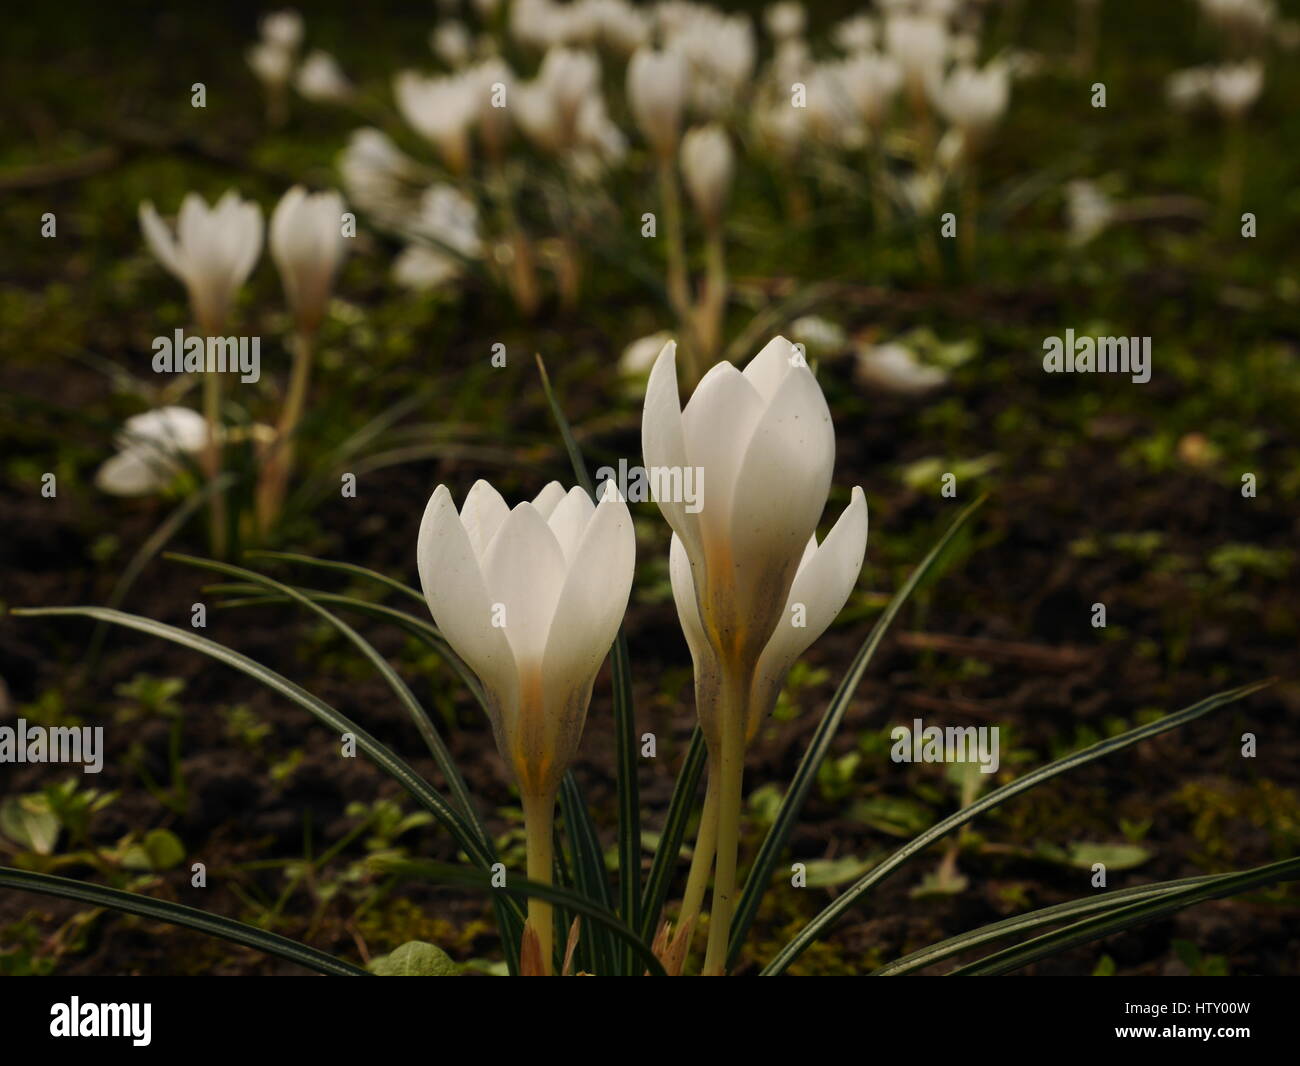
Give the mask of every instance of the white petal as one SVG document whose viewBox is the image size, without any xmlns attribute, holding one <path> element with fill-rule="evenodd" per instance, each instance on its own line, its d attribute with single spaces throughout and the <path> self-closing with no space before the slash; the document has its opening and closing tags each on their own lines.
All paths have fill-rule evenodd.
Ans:
<svg viewBox="0 0 1300 1066">
<path fill-rule="evenodd" d="M 525 502 L 512 509 L 489 544 L 484 557 L 482 569 L 491 605 L 504 607 L 504 631 L 522 675 L 540 667 L 558 600 L 566 578 L 566 564 L 559 543 L 533 504 Z"/>
<path fill-rule="evenodd" d="M 547 521 L 561 548 L 568 566 L 572 566 L 580 544 L 594 513 L 596 506 L 582 488 L 574 486 L 555 507 Z"/>
<path fill-rule="evenodd" d="M 163 266 L 176 277 L 184 280 L 184 275 L 175 238 L 160 217 L 151 202 L 146 201 L 140 204 L 139 217 L 143 234 L 150 249 Z"/>
<path fill-rule="evenodd" d="M 491 603 L 480 567 L 449 491 L 440 485 L 432 495 L 421 522 L 417 550 L 418 565 L 422 588 L 436 624 L 452 647 L 470 667 L 489 691 L 506 707 L 512 706 L 517 688 L 517 672 L 512 652 L 503 630 L 492 625 Z"/>
<path fill-rule="evenodd" d="M 485 480 L 479 479 L 471 488 L 459 513 L 477 559 L 482 560 L 489 544 L 509 512 L 509 507 L 498 491 Z"/>
<path fill-rule="evenodd" d="M 643 461 L 646 468 L 664 467 L 684 471 L 687 463 L 682 411 L 679 396 L 675 363 L 676 343 L 670 340 L 663 347 L 652 369 L 647 383 L 642 424 Z M 684 502 L 660 500 L 657 505 L 672 529 L 681 537 L 689 552 L 698 555 L 702 550 L 697 516 L 687 513 Z"/>
<path fill-rule="evenodd" d="M 796 364 L 794 360 L 795 350 L 793 344 L 782 336 L 777 336 L 767 343 L 745 368 L 744 375 L 761 395 L 766 405 L 770 403 L 776 395 L 785 376 Z"/>
<path fill-rule="evenodd" d="M 545 486 L 533 500 L 533 504 L 544 518 L 549 519 L 557 504 L 566 497 L 566 491 L 558 481 L 552 481 Z"/>
<path fill-rule="evenodd" d="M 96 473 L 95 484 L 99 490 L 111 495 L 130 497 L 147 495 L 159 492 L 169 485 L 176 473 L 176 468 L 141 448 L 127 448 L 105 462 Z"/>
<path fill-rule="evenodd" d="M 760 658 L 757 672 L 753 713 L 759 717 L 767 713 L 775 701 L 786 674 L 795 661 L 829 626 L 842 609 L 856 584 L 864 559 L 868 530 L 868 508 L 862 489 L 854 487 L 850 502 L 822 544 L 804 557 L 792 586 L 783 617 Z M 793 625 L 795 605 L 803 605 L 803 628 Z"/>
</svg>

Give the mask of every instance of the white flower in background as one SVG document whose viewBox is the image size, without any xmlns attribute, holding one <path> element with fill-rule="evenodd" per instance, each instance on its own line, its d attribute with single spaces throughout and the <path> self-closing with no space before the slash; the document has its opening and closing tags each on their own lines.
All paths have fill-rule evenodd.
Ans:
<svg viewBox="0 0 1300 1066">
<path fill-rule="evenodd" d="M 472 259 L 482 256 L 482 246 L 479 234 L 477 209 L 474 203 L 453 186 L 441 183 L 432 186 L 422 195 L 419 212 L 406 222 L 404 228 L 417 242 L 422 239 L 431 243 L 413 243 L 400 253 L 393 266 L 394 279 L 404 286 L 417 290 L 428 290 L 438 287 L 459 276 L 463 269 L 460 257 Z"/>
<path fill-rule="evenodd" d="M 777 43 L 771 69 L 772 79 L 777 90 L 783 94 L 788 94 L 793 83 L 802 80 L 812 65 L 812 54 L 808 43 L 801 38 L 790 38 Z"/>
<path fill-rule="evenodd" d="M 574 132 L 577 145 L 581 150 L 568 160 L 580 175 L 589 175 L 596 181 L 605 168 L 621 163 L 626 156 L 627 146 L 626 138 L 616 123 L 609 117 L 603 96 L 597 93 L 586 99 L 579 110 L 577 125 Z"/>
<path fill-rule="evenodd" d="M 469 62 L 471 55 L 471 39 L 468 31 L 464 24 L 455 20 L 448 20 L 439 24 L 430 34 L 430 47 L 435 56 L 452 69 L 459 69 Z"/>
<path fill-rule="evenodd" d="M 193 311 L 201 329 L 209 335 L 218 334 L 222 329 L 237 291 L 248 278 L 261 252 L 263 233 L 263 216 L 257 204 L 243 201 L 234 191 L 227 191 L 212 208 L 196 193 L 187 194 L 180 205 L 175 236 L 147 200 L 139 208 L 140 223 L 148 246 L 165 268 L 185 284 Z"/>
<path fill-rule="evenodd" d="M 849 57 L 869 51 L 876 45 L 877 29 L 875 21 L 867 15 L 857 15 L 846 19 L 836 25 L 832 30 L 831 37 L 836 46 Z"/>
<path fill-rule="evenodd" d="M 946 79 L 936 85 L 934 95 L 936 105 L 945 118 L 969 137 L 981 137 L 1000 119 L 1007 107 L 1010 83 L 1007 70 L 1001 63 L 991 62 L 981 70 L 971 66 L 956 66 Z"/>
<path fill-rule="evenodd" d="M 271 92 L 281 92 L 289 83 L 292 73 L 294 61 L 293 53 L 276 44 L 266 41 L 259 41 L 248 48 L 246 55 L 248 65 L 261 83 Z"/>
<path fill-rule="evenodd" d="M 562 128 L 575 129 L 582 106 L 600 92 L 600 66 L 595 54 L 588 51 L 565 48 L 554 48 L 547 52 L 539 69 L 538 80 L 549 92 Z"/>
<path fill-rule="evenodd" d="M 421 522 L 417 551 L 421 585 L 434 620 L 443 636 L 481 681 L 498 749 L 525 797 L 552 796 L 577 752 L 595 677 L 614 640 L 628 603 L 635 561 L 635 539 L 629 510 L 610 483 L 596 505 L 580 487 L 567 492 L 553 481 L 534 500 L 509 508 L 498 492 L 483 480 L 470 489 L 458 514 L 448 488 L 440 485 L 430 499 Z"/>
<path fill-rule="evenodd" d="M 947 28 L 941 19 L 928 15 L 903 14 L 890 14 L 886 21 L 884 35 L 886 50 L 899 64 L 906 82 L 915 95 L 927 90 L 941 77 L 942 69 L 947 58 L 950 40 Z"/>
<path fill-rule="evenodd" d="M 414 160 L 404 154 L 384 132 L 371 127 L 354 130 L 339 158 L 338 165 L 344 186 L 351 200 L 386 224 L 391 225 L 401 217 L 407 197 L 406 187 L 419 179 L 421 168 Z"/>
<path fill-rule="evenodd" d="M 944 385 L 949 377 L 942 368 L 924 365 L 911 349 L 898 343 L 859 347 L 855 361 L 855 379 L 862 385 L 905 396 L 918 396 Z"/>
<path fill-rule="evenodd" d="M 1073 180 L 1066 185 L 1066 211 L 1071 245 L 1081 246 L 1089 242 L 1105 230 L 1116 219 L 1116 209 L 1113 202 L 1094 182 L 1083 180 Z"/>
<path fill-rule="evenodd" d="M 701 625 L 714 656 L 738 677 L 749 676 L 779 625 L 801 559 L 826 502 L 834 460 L 835 439 L 827 404 L 808 366 L 788 339 L 778 337 L 765 346 L 742 371 L 722 361 L 706 373 L 683 410 L 678 395 L 674 343 L 666 345 L 655 363 L 647 386 L 642 431 L 645 467 L 702 471 L 702 500 L 696 514 L 683 502 L 659 498 L 658 506 L 682 544 L 693 574 Z"/>
<path fill-rule="evenodd" d="M 824 143 L 841 145 L 847 147 L 860 144 L 862 139 L 857 113 L 846 86 L 840 76 L 840 63 L 818 66 L 806 75 L 806 100 L 807 124 L 813 135 Z"/>
<path fill-rule="evenodd" d="M 476 77 L 459 75 L 424 77 L 410 71 L 402 71 L 394 79 L 394 93 L 399 110 L 410 125 L 435 147 L 447 168 L 455 174 L 463 174 L 469 166 L 469 130 L 479 113 L 481 86 Z"/>
<path fill-rule="evenodd" d="M 949 55 L 953 62 L 959 65 L 971 65 L 976 63 L 979 54 L 980 40 L 971 33 L 955 34 L 950 38 Z"/>
<path fill-rule="evenodd" d="M 184 466 L 184 457 L 198 456 L 208 444 L 207 421 L 197 411 L 179 406 L 168 406 L 129 417 L 113 441 L 119 452 L 103 464 L 96 474 L 95 483 L 99 490 L 111 495 L 130 497 L 157 493 L 167 488 Z"/>
<path fill-rule="evenodd" d="M 1186 111 L 1196 106 L 1208 95 L 1212 74 L 1212 67 L 1195 67 L 1175 72 L 1166 80 L 1166 95 L 1169 102 L 1176 110 Z"/>
<path fill-rule="evenodd" d="M 345 243 L 342 233 L 343 199 L 336 191 L 309 194 L 300 186 L 293 186 L 282 198 L 272 214 L 269 235 L 270 252 L 276 264 L 300 334 L 311 336 L 316 332 L 328 306 L 334 279 L 344 255 Z"/>
<path fill-rule="evenodd" d="M 762 721 L 774 708 L 790 668 L 837 617 L 854 589 L 864 561 L 868 530 L 868 508 L 862 488 L 851 489 L 851 501 L 820 546 L 814 533 L 809 539 L 800 560 L 782 612 L 782 619 L 759 656 L 745 722 L 745 744 L 752 742 Z M 674 532 L 670 550 L 670 580 L 680 622 L 705 693 L 720 669 L 702 624 L 690 560 L 679 536 Z M 716 744 L 720 729 L 711 698 L 699 700 L 702 727 Z M 797 616 L 802 624 L 792 624 Z"/>
<path fill-rule="evenodd" d="M 668 331 L 660 331 L 635 340 L 624 348 L 618 366 L 620 374 L 626 377 L 644 377 L 648 375 L 664 346 L 672 340 L 672 334 Z"/>
<path fill-rule="evenodd" d="M 602 151 L 617 151 L 622 135 L 608 118 L 599 86 L 600 70 L 598 61 L 593 53 L 562 48 L 554 48 L 547 52 L 535 80 L 518 86 L 513 97 L 512 112 L 517 123 L 526 136 L 540 148 L 552 154 L 560 154 L 580 145 Z"/>
<path fill-rule="evenodd" d="M 1200 0 L 1200 6 L 1208 21 L 1224 30 L 1262 33 L 1270 28 L 1276 19 L 1276 8 L 1270 0 Z"/>
<path fill-rule="evenodd" d="M 687 67 L 685 59 L 677 52 L 658 52 L 641 48 L 631 57 L 627 72 L 627 92 L 629 107 L 640 131 L 656 154 L 663 158 L 670 158 L 676 151 L 686 94 Z"/>
<path fill-rule="evenodd" d="M 502 59 L 494 56 L 484 60 L 467 72 L 467 76 L 477 82 L 476 96 L 478 101 L 477 124 L 484 144 L 491 158 L 499 158 L 504 150 L 514 123 L 508 106 L 496 107 L 493 103 L 499 86 L 508 105 L 512 101 L 515 85 L 515 76 L 508 64 Z"/>
<path fill-rule="evenodd" d="M 721 221 L 731 186 L 734 168 L 734 153 L 728 136 L 719 125 L 692 128 L 683 139 L 681 149 L 681 165 L 685 185 L 695 208 L 708 226 L 717 226 Z"/>
<path fill-rule="evenodd" d="M 841 325 L 821 316 L 809 315 L 800 317 L 790 324 L 789 331 L 791 340 L 797 343 L 803 344 L 808 354 L 815 357 L 835 355 L 843 351 L 849 341 Z"/>
<path fill-rule="evenodd" d="M 895 186 L 897 197 L 901 204 L 918 216 L 923 218 L 933 215 L 936 211 L 946 183 L 944 173 L 935 165 L 920 171 L 915 171 L 900 179 Z"/>
<path fill-rule="evenodd" d="M 688 79 L 691 106 L 697 113 L 711 117 L 718 116 L 738 103 L 741 94 L 752 78 L 756 59 L 756 44 L 752 22 L 744 15 L 724 15 L 711 9 L 688 5 L 666 19 L 660 8 L 661 29 L 665 49 L 681 53 L 685 57 L 690 71 Z"/>
<path fill-rule="evenodd" d="M 354 93 L 353 86 L 343 73 L 333 56 L 323 51 L 315 50 L 308 54 L 298 71 L 295 82 L 298 92 L 305 98 L 315 102 L 340 103 L 350 100 Z"/>
<path fill-rule="evenodd" d="M 651 21 L 647 14 L 626 0 L 586 0 L 585 6 L 596 25 L 598 40 L 617 55 L 627 57 L 651 42 Z"/>
<path fill-rule="evenodd" d="M 757 108 L 754 115 L 755 131 L 768 149 L 786 162 L 792 161 L 808 138 L 809 126 L 806 108 L 792 108 L 786 101 L 782 100 L 769 106 Z"/>
<path fill-rule="evenodd" d="M 768 31 L 775 40 L 782 41 L 802 36 L 806 26 L 806 14 L 802 4 L 791 0 L 783 0 L 769 6 L 764 13 L 764 21 Z"/>
<path fill-rule="evenodd" d="M 1214 68 L 1210 73 L 1207 89 L 1207 94 L 1222 115 L 1233 118 L 1241 118 L 1258 97 L 1263 85 L 1263 67 L 1257 60 L 1234 64 L 1227 64 Z"/>
<path fill-rule="evenodd" d="M 836 68 L 836 75 L 857 115 L 874 129 L 881 125 L 902 82 L 902 71 L 896 60 L 886 55 L 864 51 L 845 60 Z"/>
<path fill-rule="evenodd" d="M 270 13 L 263 18 L 260 25 L 261 38 L 266 42 L 289 52 L 296 50 L 302 42 L 304 30 L 302 17 L 296 10 L 286 9 Z"/>
</svg>

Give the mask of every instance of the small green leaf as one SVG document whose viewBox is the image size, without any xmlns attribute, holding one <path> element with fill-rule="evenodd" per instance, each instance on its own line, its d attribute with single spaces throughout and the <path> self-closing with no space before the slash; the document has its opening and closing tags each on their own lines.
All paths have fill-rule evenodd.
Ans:
<svg viewBox="0 0 1300 1066">
<path fill-rule="evenodd" d="M 1069 846 L 1066 857 L 1068 864 L 1077 868 L 1090 869 L 1094 864 L 1101 863 L 1110 871 L 1119 871 L 1135 868 L 1149 861 L 1152 854 L 1149 850 L 1135 844 L 1117 844 L 1086 842 L 1075 842 Z"/>
<path fill-rule="evenodd" d="M 45 797 L 39 794 L 7 797 L 0 806 L 0 832 L 15 842 L 41 855 L 52 855 L 61 828 L 59 820 L 51 810 Z"/>
<path fill-rule="evenodd" d="M 902 837 L 910 837 L 930 827 L 934 821 L 933 815 L 925 806 L 914 800 L 903 797 L 878 796 L 863 800 L 853 805 L 849 812 L 849 817 L 887 834 Z"/>
<path fill-rule="evenodd" d="M 874 866 L 879 860 L 879 854 L 863 860 L 851 854 L 834 859 L 805 861 L 807 887 L 833 887 L 859 878 Z"/>
<path fill-rule="evenodd" d="M 389 954 L 376 957 L 369 966 L 372 973 L 379 976 L 457 976 L 460 969 L 442 949 L 430 943 L 416 940 L 405 943 Z"/>
</svg>

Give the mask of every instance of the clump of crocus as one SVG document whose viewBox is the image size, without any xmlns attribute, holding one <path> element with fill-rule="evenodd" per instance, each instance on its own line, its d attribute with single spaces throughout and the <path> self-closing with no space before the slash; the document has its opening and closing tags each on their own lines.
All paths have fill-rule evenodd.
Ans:
<svg viewBox="0 0 1300 1066">
<path fill-rule="evenodd" d="M 140 222 L 147 244 L 161 263 L 185 284 L 200 331 L 209 338 L 222 335 L 237 291 L 247 279 L 260 255 L 263 238 L 263 217 L 260 208 L 229 190 L 212 208 L 196 193 L 188 193 L 182 202 L 174 236 L 148 200 L 140 205 Z M 208 479 L 214 480 L 221 474 L 221 434 L 222 376 L 212 371 L 203 375 L 204 416 L 209 430 L 201 461 Z M 214 492 L 210 509 L 213 550 L 219 555 L 225 552 L 225 505 L 222 493 Z"/>
<path fill-rule="evenodd" d="M 814 534 L 829 492 L 835 447 L 829 408 L 799 348 L 780 336 L 764 347 L 742 372 L 726 361 L 715 365 L 700 382 L 684 410 L 679 403 L 674 344 L 664 347 L 648 381 L 642 430 L 645 467 L 701 471 L 706 493 L 696 514 L 681 501 L 657 500 L 678 541 L 672 572 L 678 606 L 695 661 L 698 709 L 709 752 L 709 790 L 681 922 L 689 929 L 716 850 L 713 902 L 705 974 L 723 973 L 735 896 L 744 754 L 748 740 L 773 701 L 785 671 L 806 645 L 807 632 L 787 632 L 801 622 L 815 637 L 839 611 L 860 568 L 866 537 L 866 501 L 857 490 L 847 511 L 820 549 Z"/>
<path fill-rule="evenodd" d="M 295 324 L 294 349 L 289 386 L 281 412 L 272 449 L 267 453 L 259 486 L 257 504 L 259 528 L 264 532 L 271 527 L 281 508 L 293 462 L 294 446 L 293 439 L 305 407 L 317 334 L 331 297 L 334 280 L 344 255 L 345 245 L 342 197 L 336 192 L 307 193 L 301 186 L 294 186 L 283 196 L 272 215 L 269 240 L 271 255 L 278 269 Z"/>
<path fill-rule="evenodd" d="M 209 427 L 203 416 L 193 409 L 177 406 L 168 406 L 130 416 L 114 439 L 119 451 L 102 465 L 96 475 L 95 484 L 102 491 L 111 495 L 132 497 L 153 494 L 166 489 L 182 471 L 186 460 L 201 454 L 209 440 Z"/>
<path fill-rule="evenodd" d="M 525 818 L 528 878 L 551 883 L 554 804 L 561 779 L 575 756 L 597 672 L 615 638 L 628 601 L 635 563 L 635 540 L 628 507 L 609 482 L 597 504 L 579 487 L 567 492 L 553 481 L 532 501 L 509 508 L 498 492 L 483 480 L 471 488 L 458 514 L 449 489 L 439 486 L 430 499 L 420 527 L 417 561 L 424 594 L 441 633 L 482 682 L 496 744 L 520 791 Z M 529 900 L 529 922 L 538 938 L 545 973 L 552 969 L 553 920 L 550 903 Z"/>
<path fill-rule="evenodd" d="M 262 21 L 260 38 L 248 51 L 246 57 L 250 68 L 261 83 L 266 94 L 268 119 L 272 126 L 281 126 L 288 118 L 288 89 L 303 36 L 303 24 L 301 16 L 295 11 L 286 9 L 266 16 Z"/>
</svg>

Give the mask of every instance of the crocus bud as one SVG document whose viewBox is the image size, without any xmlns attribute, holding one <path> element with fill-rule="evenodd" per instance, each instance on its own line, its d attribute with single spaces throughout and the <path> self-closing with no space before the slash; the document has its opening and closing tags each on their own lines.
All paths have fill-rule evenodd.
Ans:
<svg viewBox="0 0 1300 1066">
<path fill-rule="evenodd" d="M 898 62 L 911 93 L 916 96 L 929 89 L 939 77 L 950 46 L 950 39 L 947 27 L 939 18 L 926 14 L 901 13 L 888 16 L 884 37 L 887 52 Z"/>
<path fill-rule="evenodd" d="M 340 68 L 333 56 L 323 51 L 317 50 L 308 54 L 298 71 L 295 82 L 298 91 L 305 99 L 322 103 L 343 103 L 351 99 L 354 93 L 353 87 Z"/>
<path fill-rule="evenodd" d="M 734 162 L 733 150 L 725 132 L 715 124 L 691 129 L 682 140 L 681 161 L 684 180 L 694 206 L 709 227 L 720 224 L 731 184 Z"/>
<path fill-rule="evenodd" d="M 702 630 L 723 667 L 735 676 L 750 675 L 780 622 L 801 558 L 825 506 L 834 459 L 835 441 L 828 406 L 799 349 L 780 336 L 764 347 L 742 372 L 727 362 L 718 363 L 705 375 L 683 411 L 678 398 L 674 343 L 665 344 L 647 383 L 643 423 L 643 451 L 646 468 L 680 472 L 681 480 L 690 468 L 704 491 L 694 507 L 663 494 L 655 501 L 683 544 L 694 578 Z"/>
<path fill-rule="evenodd" d="M 635 542 L 629 509 L 610 483 L 597 505 L 578 487 L 568 492 L 553 481 L 533 500 L 510 509 L 494 488 L 481 480 L 472 487 L 458 515 L 447 487 L 439 486 L 428 503 L 419 532 L 418 559 L 422 587 L 434 619 L 444 637 L 477 675 L 484 689 L 498 748 L 525 797 L 552 797 L 576 752 L 596 675 L 616 635 L 627 604 L 634 570 Z"/>
<path fill-rule="evenodd" d="M 759 657 L 746 710 L 745 741 L 751 743 L 763 718 L 774 708 L 788 671 L 804 651 L 826 630 L 844 606 L 856 583 L 864 560 L 868 529 L 867 505 L 862 488 L 853 487 L 849 504 L 821 545 L 811 536 L 799 563 L 782 618 Z M 716 750 L 720 737 L 716 688 L 719 683 L 719 665 L 702 627 L 691 566 L 681 539 L 674 533 L 670 554 L 670 577 L 678 615 L 694 661 L 700 721 L 711 749 Z"/>
<path fill-rule="evenodd" d="M 315 333 L 324 315 L 330 297 L 333 280 L 344 253 L 342 230 L 343 200 L 336 191 L 309 194 L 300 186 L 293 186 L 281 199 L 271 218 L 269 244 L 300 333 L 309 336 Z"/>
<path fill-rule="evenodd" d="M 681 116 L 685 100 L 687 68 L 684 58 L 677 52 L 657 52 L 643 47 L 632 56 L 627 73 L 627 90 L 629 105 L 638 127 L 654 152 L 662 158 L 670 158 L 676 151 L 680 129 Z"/>
<path fill-rule="evenodd" d="M 395 76 L 394 92 L 399 110 L 412 127 L 434 145 L 448 169 L 458 175 L 465 172 L 469 164 L 468 132 L 479 112 L 479 84 L 475 76 L 455 75 L 443 77 L 423 77 L 410 71 L 404 71 Z"/>
<path fill-rule="evenodd" d="M 260 208 L 229 191 L 211 209 L 199 195 L 189 192 L 181 203 L 175 237 L 148 201 L 142 203 L 139 211 L 142 230 L 151 251 L 166 268 L 186 285 L 193 311 L 202 329 L 210 335 L 220 331 L 238 289 L 248 277 L 260 254 L 263 236 L 263 220 Z"/>
<path fill-rule="evenodd" d="M 304 30 L 303 21 L 300 13 L 292 9 L 286 9 L 270 13 L 262 19 L 260 29 L 263 40 L 288 51 L 296 50 L 301 43 Z"/>
</svg>

